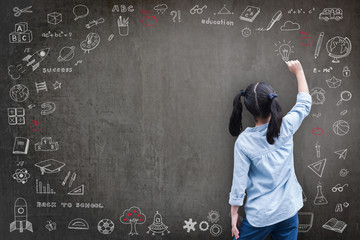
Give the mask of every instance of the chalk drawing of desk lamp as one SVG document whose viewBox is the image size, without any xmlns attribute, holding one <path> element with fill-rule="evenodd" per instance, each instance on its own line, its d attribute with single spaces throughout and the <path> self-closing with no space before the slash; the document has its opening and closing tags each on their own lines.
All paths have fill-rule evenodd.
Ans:
<svg viewBox="0 0 360 240">
<path fill-rule="evenodd" d="M 292 51 L 291 47 L 289 47 L 291 46 L 287 44 L 283 44 L 281 45 L 280 45 L 279 49 L 279 53 L 284 61 L 288 61 L 289 59 L 290 54 Z"/>
</svg>

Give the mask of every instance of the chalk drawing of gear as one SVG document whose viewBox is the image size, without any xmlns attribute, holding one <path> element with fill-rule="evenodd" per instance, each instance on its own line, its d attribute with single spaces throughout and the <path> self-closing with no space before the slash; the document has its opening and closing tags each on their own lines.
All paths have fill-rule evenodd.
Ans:
<svg viewBox="0 0 360 240">
<path fill-rule="evenodd" d="M 206 221 L 202 221 L 201 223 L 200 221 L 199 228 L 201 231 L 207 231 L 209 228 L 209 223 Z"/>
<path fill-rule="evenodd" d="M 215 223 L 219 221 L 220 215 L 217 211 L 211 210 L 208 214 L 207 218 L 211 223 Z"/>
<path fill-rule="evenodd" d="M 56 110 L 56 106 L 55 103 L 51 102 L 46 102 L 41 104 L 41 108 L 45 110 L 41 110 L 41 115 L 47 115 L 51 114 Z"/>
</svg>

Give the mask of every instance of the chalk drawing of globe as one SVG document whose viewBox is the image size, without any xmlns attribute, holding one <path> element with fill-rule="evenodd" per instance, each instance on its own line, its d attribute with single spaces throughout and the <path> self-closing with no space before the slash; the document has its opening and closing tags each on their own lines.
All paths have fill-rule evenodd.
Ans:
<svg viewBox="0 0 360 240">
<path fill-rule="evenodd" d="M 343 37 L 337 36 L 335 37 L 334 37 L 329 40 L 328 41 L 326 45 L 327 52 L 328 52 L 330 57 L 334 57 L 333 58 L 332 62 L 335 63 L 339 63 L 339 62 L 338 58 L 342 58 L 347 56 L 350 54 L 352 47 L 350 39 L 346 37 L 345 38 Z"/>
<path fill-rule="evenodd" d="M 25 86 L 21 84 L 16 84 L 18 85 L 15 85 L 11 88 L 9 93 L 12 100 L 14 100 L 16 102 L 22 102 L 26 100 L 29 96 L 29 89 Z"/>
</svg>

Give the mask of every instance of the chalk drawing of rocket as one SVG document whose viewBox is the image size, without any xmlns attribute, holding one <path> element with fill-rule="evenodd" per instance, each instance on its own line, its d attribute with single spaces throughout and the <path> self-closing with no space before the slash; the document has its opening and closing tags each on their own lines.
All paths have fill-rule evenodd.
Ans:
<svg viewBox="0 0 360 240">
<path fill-rule="evenodd" d="M 20 197 L 15 200 L 14 207 L 14 220 L 11 224 L 10 222 L 10 232 L 11 232 L 18 229 L 21 234 L 24 230 L 24 229 L 29 231 L 32 232 L 33 232 L 32 223 L 31 224 L 28 220 L 27 222 L 27 203 L 25 199 Z"/>
</svg>

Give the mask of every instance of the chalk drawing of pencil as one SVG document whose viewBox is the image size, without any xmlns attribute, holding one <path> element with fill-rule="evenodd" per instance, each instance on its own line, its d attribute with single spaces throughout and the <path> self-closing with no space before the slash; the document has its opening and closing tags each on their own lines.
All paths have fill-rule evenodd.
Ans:
<svg viewBox="0 0 360 240">
<path fill-rule="evenodd" d="M 318 38 L 318 39 L 314 55 L 315 60 L 318 56 L 321 48 L 322 42 L 324 36 L 324 32 L 321 32 Z"/>
<path fill-rule="evenodd" d="M 70 180 L 69 185 L 69 187 L 71 187 L 76 178 L 76 173 L 73 173 Z"/>
<path fill-rule="evenodd" d="M 68 172 L 64 179 L 62 183 L 62 186 L 66 186 L 65 185 L 70 175 L 70 171 L 68 171 Z"/>
</svg>

